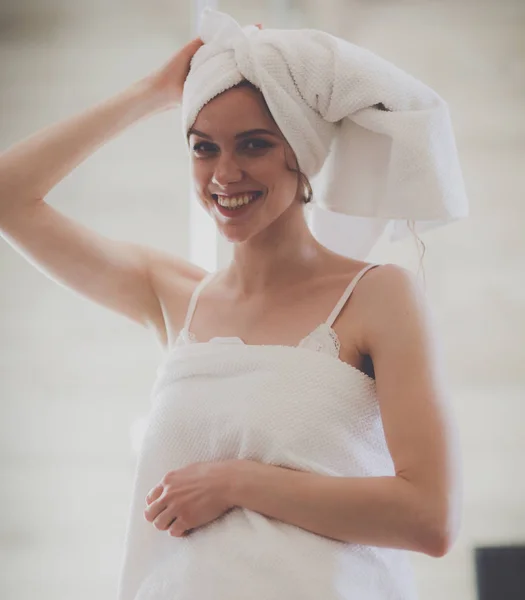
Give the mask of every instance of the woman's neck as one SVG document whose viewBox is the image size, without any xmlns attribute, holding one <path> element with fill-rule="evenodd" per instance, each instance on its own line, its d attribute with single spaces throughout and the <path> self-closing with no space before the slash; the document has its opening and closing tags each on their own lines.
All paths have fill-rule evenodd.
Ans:
<svg viewBox="0 0 525 600">
<path fill-rule="evenodd" d="M 315 239 L 305 223 L 305 230 L 294 235 L 283 235 L 265 239 L 250 240 L 241 244 L 236 244 L 232 261 L 225 271 L 223 282 L 241 298 L 245 298 L 285 288 L 296 282 L 300 282 L 310 278 L 322 269 L 330 252 Z"/>
</svg>

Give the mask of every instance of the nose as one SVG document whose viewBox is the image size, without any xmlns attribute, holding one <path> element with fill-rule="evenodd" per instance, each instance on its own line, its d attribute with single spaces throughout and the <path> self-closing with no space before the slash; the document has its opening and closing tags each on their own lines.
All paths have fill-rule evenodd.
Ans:
<svg viewBox="0 0 525 600">
<path fill-rule="evenodd" d="M 235 159 L 227 153 L 223 152 L 218 159 L 213 173 L 212 182 L 220 187 L 226 187 L 232 183 L 236 183 L 242 179 L 243 173 Z"/>
</svg>

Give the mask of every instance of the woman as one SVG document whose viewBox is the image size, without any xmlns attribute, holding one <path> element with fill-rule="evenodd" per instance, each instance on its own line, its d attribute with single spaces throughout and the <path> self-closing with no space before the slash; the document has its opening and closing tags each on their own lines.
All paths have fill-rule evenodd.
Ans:
<svg viewBox="0 0 525 600">
<path fill-rule="evenodd" d="M 402 267 L 367 263 L 332 252 L 315 239 L 305 221 L 304 208 L 311 191 L 293 148 L 275 121 L 262 93 L 245 79 L 206 101 L 189 125 L 188 134 L 193 176 L 200 202 L 215 221 L 220 233 L 234 245 L 233 261 L 222 271 L 211 274 L 186 261 L 146 247 L 108 240 L 58 213 L 43 200 L 50 190 L 101 145 L 143 117 L 179 106 L 192 58 L 203 44 L 198 38 L 185 46 L 161 69 L 110 100 L 35 135 L 5 152 L 0 161 L 0 226 L 6 240 L 51 278 L 153 330 L 167 350 L 152 393 L 152 408 L 138 463 L 119 594 L 121 600 L 208 598 L 310 598 L 408 599 L 416 597 L 404 549 L 438 557 L 448 552 L 458 532 L 459 494 L 456 437 L 448 413 L 442 366 L 427 305 L 414 277 Z"/>
</svg>

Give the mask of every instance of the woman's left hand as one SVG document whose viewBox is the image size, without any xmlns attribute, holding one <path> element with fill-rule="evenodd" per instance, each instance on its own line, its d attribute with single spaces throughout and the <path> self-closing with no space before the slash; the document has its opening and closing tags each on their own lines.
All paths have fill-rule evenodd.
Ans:
<svg viewBox="0 0 525 600">
<path fill-rule="evenodd" d="M 146 498 L 147 507 L 144 512 L 145 518 L 161 531 L 168 530 L 170 535 L 177 537 L 184 537 L 188 531 L 202 526 L 216 519 L 233 507 L 228 503 L 227 496 L 230 460 L 221 462 L 205 462 L 195 463 L 178 470 L 168 472 L 157 486 L 150 491 Z"/>
</svg>

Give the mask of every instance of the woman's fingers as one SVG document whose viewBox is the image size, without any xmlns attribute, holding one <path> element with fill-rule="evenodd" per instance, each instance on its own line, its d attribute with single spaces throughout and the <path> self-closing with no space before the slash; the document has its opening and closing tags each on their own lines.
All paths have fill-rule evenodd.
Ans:
<svg viewBox="0 0 525 600">
<path fill-rule="evenodd" d="M 167 505 L 166 501 L 159 501 L 163 491 L 163 486 L 159 484 L 146 496 L 146 502 L 147 506 L 144 511 L 144 516 L 146 520 L 153 523 L 158 516 L 166 509 Z"/>
<path fill-rule="evenodd" d="M 154 519 L 153 524 L 157 529 L 162 531 L 166 530 L 177 522 L 177 515 L 176 515 L 173 507 L 167 507 Z"/>
<path fill-rule="evenodd" d="M 193 529 L 188 528 L 186 523 L 180 518 L 174 521 L 169 527 L 168 532 L 170 536 L 177 537 L 184 537 L 188 535 Z"/>
<path fill-rule="evenodd" d="M 152 490 L 149 493 L 146 497 L 146 502 L 148 505 L 159 498 L 162 493 L 163 489 L 163 486 L 159 484 Z"/>
<path fill-rule="evenodd" d="M 184 83 L 190 69 L 191 61 L 194 55 L 199 49 L 203 45 L 203 41 L 199 38 L 194 38 L 177 51 L 163 66 L 148 77 L 149 87 L 159 106 L 159 111 L 175 107 L 180 105 Z"/>
<path fill-rule="evenodd" d="M 197 37 L 186 44 L 181 50 L 181 52 L 187 53 L 191 58 L 195 53 L 204 43 L 201 39 Z"/>
</svg>

